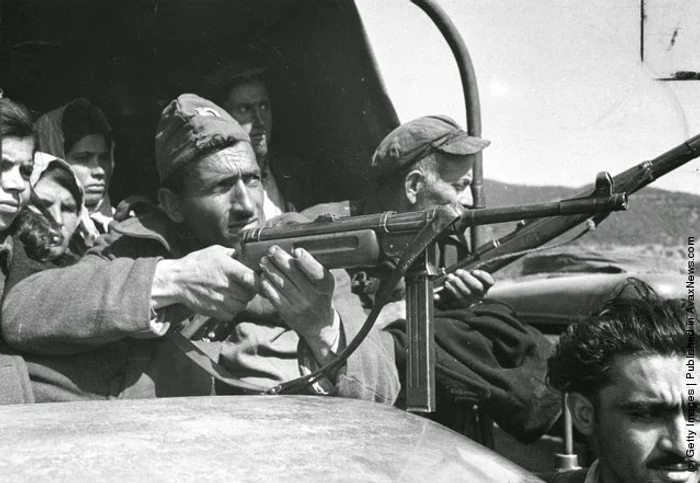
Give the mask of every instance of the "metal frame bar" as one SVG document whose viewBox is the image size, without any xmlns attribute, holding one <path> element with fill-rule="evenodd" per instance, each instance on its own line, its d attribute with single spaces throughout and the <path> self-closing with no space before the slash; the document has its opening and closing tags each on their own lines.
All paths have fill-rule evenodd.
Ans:
<svg viewBox="0 0 700 483">
<path fill-rule="evenodd" d="M 449 17 L 436 0 L 411 0 L 411 2 L 423 10 L 431 19 L 448 43 L 458 65 L 465 102 L 467 133 L 473 136 L 481 137 L 481 113 L 477 82 L 473 64 L 465 43 L 456 27 Z M 486 204 L 483 181 L 483 162 L 482 153 L 477 153 L 475 161 L 473 175 L 473 182 L 471 187 L 475 209 L 484 208 Z M 483 243 L 482 228 L 473 226 L 470 233 L 472 250 L 479 246 Z"/>
</svg>

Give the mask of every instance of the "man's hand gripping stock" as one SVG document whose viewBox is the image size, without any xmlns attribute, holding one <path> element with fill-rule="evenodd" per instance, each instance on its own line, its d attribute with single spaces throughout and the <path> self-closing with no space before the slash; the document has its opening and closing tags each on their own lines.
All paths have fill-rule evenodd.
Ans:
<svg viewBox="0 0 700 483">
<path fill-rule="evenodd" d="M 340 320 L 334 308 L 332 299 L 335 287 L 334 275 L 302 248 L 294 249 L 291 254 L 277 246 L 272 246 L 260 262 L 261 274 L 259 288 L 260 294 L 269 300 L 285 322 L 307 342 L 319 362 L 323 364 L 332 356 L 331 351 L 338 342 L 340 335 Z"/>
<path fill-rule="evenodd" d="M 154 310 L 173 304 L 183 304 L 193 312 L 220 320 L 232 320 L 257 293 L 268 299 L 283 320 L 307 342 L 320 363 L 327 361 L 340 336 L 340 321 L 334 308 L 332 299 L 335 287 L 335 280 L 331 272 L 325 268 L 304 249 L 295 249 L 291 255 L 277 246 L 270 247 L 267 255 L 260 260 L 260 275 L 236 259 L 236 250 L 217 245 L 193 252 L 179 259 L 162 260 L 157 264 L 152 292 L 152 306 Z"/>
</svg>

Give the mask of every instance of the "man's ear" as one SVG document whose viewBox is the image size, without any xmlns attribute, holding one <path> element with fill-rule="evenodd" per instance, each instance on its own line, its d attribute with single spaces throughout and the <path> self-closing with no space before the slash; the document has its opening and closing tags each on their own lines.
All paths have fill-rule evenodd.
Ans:
<svg viewBox="0 0 700 483">
<path fill-rule="evenodd" d="M 571 413 L 573 425 L 583 434 L 587 436 L 591 435 L 595 427 L 595 406 L 589 398 L 578 392 L 572 392 L 568 394 L 567 400 L 567 404 Z"/>
<path fill-rule="evenodd" d="M 410 171 L 406 176 L 404 181 L 405 193 L 408 202 L 412 205 L 416 204 L 419 193 L 423 186 L 424 182 L 424 175 L 421 170 L 417 169 Z"/>
<path fill-rule="evenodd" d="M 178 196 L 170 190 L 166 188 L 160 188 L 158 191 L 158 199 L 160 207 L 163 209 L 171 220 L 176 223 L 183 223 L 184 218 L 180 210 L 180 204 Z"/>
</svg>

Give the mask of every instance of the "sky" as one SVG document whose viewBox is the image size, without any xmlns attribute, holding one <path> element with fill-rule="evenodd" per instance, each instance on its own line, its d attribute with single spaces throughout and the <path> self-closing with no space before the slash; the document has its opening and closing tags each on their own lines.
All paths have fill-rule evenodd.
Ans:
<svg viewBox="0 0 700 483">
<path fill-rule="evenodd" d="M 640 51 L 640 0 L 527 0 L 440 0 L 440 4 L 461 32 L 474 63 L 482 111 L 482 136 L 493 142 L 484 153 L 484 171 L 487 178 L 518 184 L 579 186 L 591 183 L 600 170 L 614 174 L 661 154 L 700 132 L 700 81 L 657 81 L 679 70 L 700 72 L 700 0 L 644 0 L 647 20 L 644 25 L 644 63 Z M 457 66 L 446 43 L 428 17 L 408 0 L 356 0 L 387 89 L 402 122 L 427 114 L 448 114 L 464 126 L 465 114 Z M 654 187 L 700 194 L 700 161 L 696 160 L 652 183 Z"/>
</svg>

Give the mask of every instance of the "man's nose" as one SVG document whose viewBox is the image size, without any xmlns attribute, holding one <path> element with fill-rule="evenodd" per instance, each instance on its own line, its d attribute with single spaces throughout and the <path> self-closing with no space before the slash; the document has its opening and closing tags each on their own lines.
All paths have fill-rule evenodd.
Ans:
<svg viewBox="0 0 700 483">
<path fill-rule="evenodd" d="M 473 199 L 472 195 L 471 190 L 470 188 L 467 188 L 459 195 L 458 202 L 463 206 L 467 208 L 471 208 L 473 205 Z"/>
<path fill-rule="evenodd" d="M 264 109 L 260 107 L 256 107 L 254 110 L 253 116 L 253 120 L 254 124 L 258 127 L 266 127 L 266 113 Z"/>
<path fill-rule="evenodd" d="M 246 216 L 250 217 L 254 215 L 256 210 L 255 202 L 254 202 L 250 188 L 245 183 L 243 180 L 238 180 L 235 185 L 232 191 L 232 205 L 234 210 L 241 216 Z"/>
<path fill-rule="evenodd" d="M 100 160 L 99 156 L 96 155 L 91 158 L 89 165 L 90 171 L 92 176 L 97 179 L 102 179 L 105 175 L 105 171 L 103 166 Z"/>
<path fill-rule="evenodd" d="M 28 181 L 24 178 L 20 172 L 20 167 L 17 165 L 6 171 L 2 172 L 1 177 L 1 185 L 3 190 L 7 192 L 20 193 L 24 191 L 28 186 Z"/>
<path fill-rule="evenodd" d="M 665 429 L 659 441 L 659 448 L 665 452 L 672 453 L 682 457 L 686 456 L 687 443 L 686 441 L 687 431 L 685 418 L 679 414 L 666 424 Z"/>
</svg>

